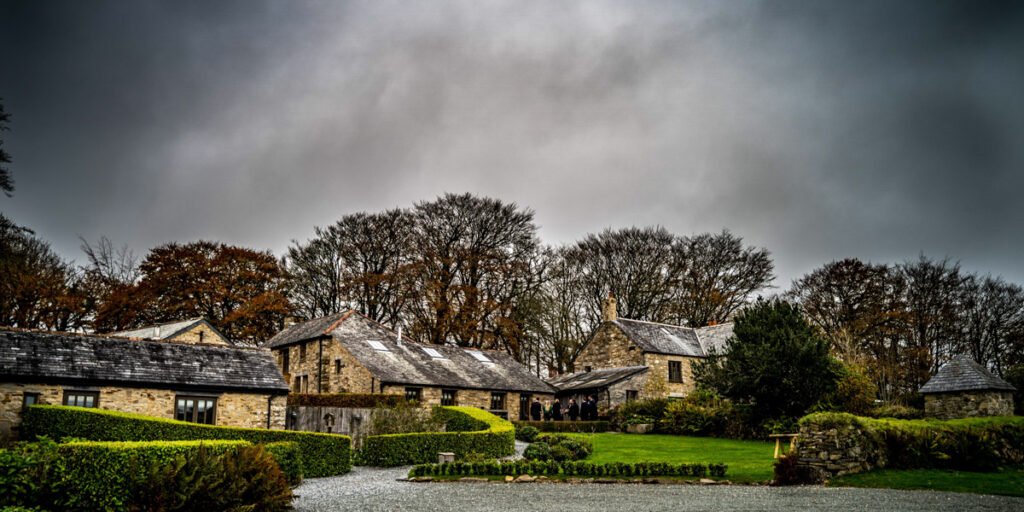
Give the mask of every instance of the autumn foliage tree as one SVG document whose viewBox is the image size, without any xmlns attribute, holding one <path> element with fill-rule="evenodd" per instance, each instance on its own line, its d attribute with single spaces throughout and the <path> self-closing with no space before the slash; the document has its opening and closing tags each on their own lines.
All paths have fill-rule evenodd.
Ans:
<svg viewBox="0 0 1024 512">
<path fill-rule="evenodd" d="M 169 243 L 152 249 L 138 268 L 141 276 L 137 284 L 114 288 L 108 306 L 98 311 L 95 325 L 98 330 L 125 329 L 147 324 L 175 321 L 192 317 L 203 316 L 232 339 L 253 342 L 265 340 L 275 334 L 291 308 L 285 294 L 285 272 L 271 253 L 214 242 L 200 241 L 186 244 Z"/>
</svg>

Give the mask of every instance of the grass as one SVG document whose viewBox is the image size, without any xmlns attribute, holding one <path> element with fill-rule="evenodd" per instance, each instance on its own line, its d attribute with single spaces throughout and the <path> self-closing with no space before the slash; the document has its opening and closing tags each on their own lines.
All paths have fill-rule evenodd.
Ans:
<svg viewBox="0 0 1024 512">
<path fill-rule="evenodd" d="M 890 470 L 885 469 L 844 476 L 830 481 L 829 486 L 836 487 L 859 487 L 928 490 L 1001 495 L 1024 497 L 1024 469 L 1011 469 L 988 473 L 930 469 L 902 470 Z"/>
<path fill-rule="evenodd" d="M 593 454 L 585 460 L 595 463 L 618 462 L 633 463 L 642 462 L 699 463 L 724 463 L 728 465 L 727 479 L 734 482 L 751 482 L 772 480 L 774 459 L 773 460 L 774 443 L 762 441 L 749 441 L 701 437 L 643 434 L 598 433 L 594 434 L 571 434 L 589 439 L 593 444 Z"/>
</svg>

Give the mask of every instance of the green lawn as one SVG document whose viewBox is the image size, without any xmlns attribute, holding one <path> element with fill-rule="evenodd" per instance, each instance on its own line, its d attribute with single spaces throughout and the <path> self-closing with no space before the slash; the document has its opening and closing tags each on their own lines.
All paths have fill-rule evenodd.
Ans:
<svg viewBox="0 0 1024 512">
<path fill-rule="evenodd" d="M 997 472 L 987 473 L 929 469 L 920 469 L 916 470 L 879 470 L 840 477 L 831 481 L 828 486 L 839 487 L 863 487 L 905 489 L 920 489 L 1015 496 L 1024 496 L 1024 470 L 1005 470 Z"/>
<path fill-rule="evenodd" d="M 774 443 L 759 441 L 745 441 L 704 437 L 696 437 L 644 434 L 601 433 L 597 434 L 572 434 L 591 439 L 594 449 L 587 461 L 597 463 L 618 462 L 725 463 L 728 467 L 726 479 L 736 482 L 767 481 L 773 478 L 773 459 Z"/>
</svg>

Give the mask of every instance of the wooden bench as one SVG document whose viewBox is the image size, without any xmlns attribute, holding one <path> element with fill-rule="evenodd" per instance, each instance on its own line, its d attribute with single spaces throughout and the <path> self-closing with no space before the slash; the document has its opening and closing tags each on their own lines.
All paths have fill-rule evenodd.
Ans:
<svg viewBox="0 0 1024 512">
<path fill-rule="evenodd" d="M 775 438 L 775 443 L 774 458 L 777 459 L 782 455 L 781 443 L 783 439 L 789 439 L 789 448 L 787 453 L 792 453 L 795 449 L 796 440 L 799 434 L 794 433 L 792 434 L 770 434 L 768 438 Z"/>
</svg>

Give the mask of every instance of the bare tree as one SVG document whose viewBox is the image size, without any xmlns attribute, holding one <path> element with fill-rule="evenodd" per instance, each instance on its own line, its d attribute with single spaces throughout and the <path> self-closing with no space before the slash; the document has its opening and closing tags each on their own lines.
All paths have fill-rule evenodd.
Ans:
<svg viewBox="0 0 1024 512">
<path fill-rule="evenodd" d="M 3 148 L 3 140 L 0 138 L 0 189 L 6 196 L 10 197 L 14 190 L 14 183 L 9 170 L 4 164 L 11 163 L 11 156 Z M 2 98 L 0 98 L 0 131 L 5 131 L 9 129 L 8 125 L 10 118 L 10 114 L 6 112 L 3 105 Z"/>
<path fill-rule="evenodd" d="M 954 348 L 957 352 L 970 355 L 975 361 L 994 369 L 1000 374 L 1008 367 L 1007 360 L 1013 358 L 1020 350 L 1018 344 L 1024 332 L 1024 290 L 1019 285 L 1008 283 L 997 277 L 986 276 L 982 278 L 971 275 L 965 278 L 961 292 L 961 301 L 958 309 L 960 319 L 961 333 Z"/>
</svg>

